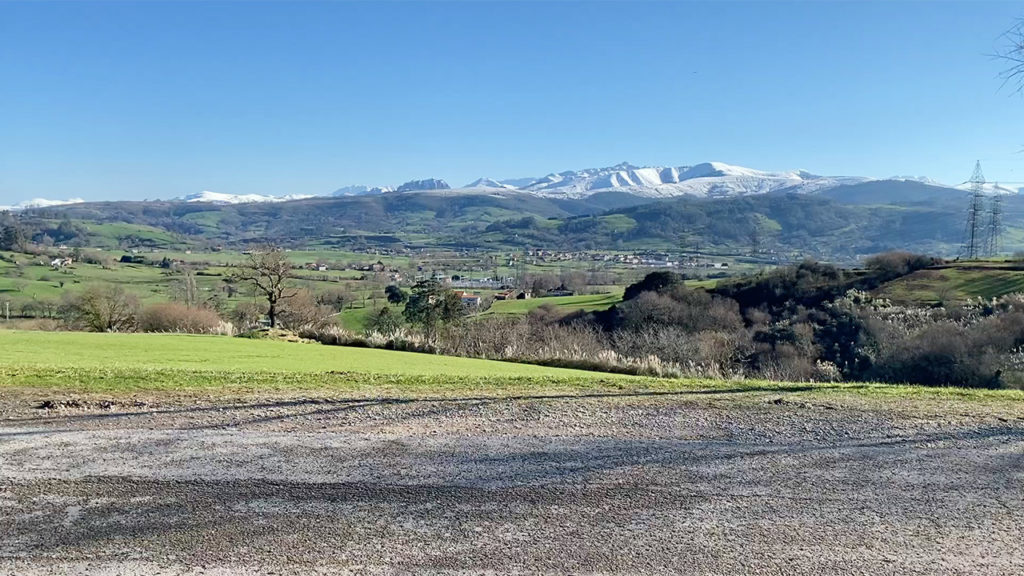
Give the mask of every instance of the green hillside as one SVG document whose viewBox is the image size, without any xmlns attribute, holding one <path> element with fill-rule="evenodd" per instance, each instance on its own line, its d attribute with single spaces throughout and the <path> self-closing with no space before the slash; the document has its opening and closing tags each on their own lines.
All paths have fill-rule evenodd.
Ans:
<svg viewBox="0 0 1024 576">
<path fill-rule="evenodd" d="M 724 256 L 760 255 L 763 260 L 814 258 L 852 263 L 865 255 L 896 249 L 947 256 L 954 256 L 962 239 L 963 201 L 947 191 L 937 197 L 931 187 L 918 184 L 911 190 L 902 190 L 905 202 L 877 183 L 840 187 L 824 195 L 773 194 L 707 199 L 685 197 L 657 200 L 622 194 L 599 194 L 583 199 L 549 199 L 523 193 L 417 193 L 314 199 L 268 204 L 215 205 L 162 202 L 117 202 L 82 204 L 27 211 L 20 220 L 37 235 L 63 242 L 69 225 L 82 234 L 75 241 L 86 245 L 121 246 L 242 245 L 270 240 L 297 248 L 442 247 L 459 249 L 510 250 L 537 247 L 554 250 L 689 250 Z M 1024 200 L 1010 196 L 1004 200 L 1005 248 L 1010 252 L 1024 248 Z"/>
<path fill-rule="evenodd" d="M 928 304 L 940 302 L 961 301 L 971 298 L 991 299 L 1013 293 L 1024 293 L 1024 264 L 1009 262 L 964 262 L 915 272 L 886 284 L 874 292 L 876 296 L 886 298 L 898 303 L 917 304 Z"/>
</svg>

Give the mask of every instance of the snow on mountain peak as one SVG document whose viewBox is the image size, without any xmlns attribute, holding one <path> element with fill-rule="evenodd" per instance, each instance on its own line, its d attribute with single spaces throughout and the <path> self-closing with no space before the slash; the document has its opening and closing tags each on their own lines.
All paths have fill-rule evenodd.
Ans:
<svg viewBox="0 0 1024 576">
<path fill-rule="evenodd" d="M 484 177 L 476 180 L 464 186 L 463 188 L 468 189 L 515 189 L 515 186 L 505 184 L 493 179 Z"/>
<path fill-rule="evenodd" d="M 350 186 L 345 186 L 334 191 L 330 196 L 338 197 L 347 196 L 357 196 L 381 194 L 394 191 L 394 189 L 389 187 L 371 187 L 363 185 L 352 185 Z"/>
<path fill-rule="evenodd" d="M 766 172 L 720 162 L 707 162 L 691 166 L 671 167 L 640 167 L 624 162 L 611 167 L 550 174 L 524 187 L 523 190 L 544 196 L 579 198 L 601 191 L 619 190 L 642 196 L 659 197 L 690 195 L 705 197 L 728 196 L 764 193 L 782 189 L 792 189 L 803 192 L 813 191 L 840 183 L 849 183 L 849 179 L 833 179 L 817 176 L 805 171 L 781 172 Z"/>
<path fill-rule="evenodd" d="M 293 195 L 277 196 L 254 194 L 232 194 L 220 193 L 209 191 L 202 191 L 202 192 L 185 196 L 177 199 L 185 202 L 192 203 L 231 204 L 256 203 L 279 202 L 311 198 L 311 195 Z"/>
<path fill-rule="evenodd" d="M 73 198 L 65 200 L 54 200 L 42 198 L 34 198 L 32 199 L 23 201 L 13 205 L 5 206 L 0 206 L 0 212 L 5 211 L 16 211 L 37 208 L 42 208 L 65 205 L 83 203 L 86 201 L 80 198 Z"/>
<path fill-rule="evenodd" d="M 889 180 L 911 182 L 917 182 L 928 185 L 945 187 L 946 185 L 928 177 L 922 176 L 914 176 L 901 175 L 897 176 L 893 176 L 886 179 Z"/>
<path fill-rule="evenodd" d="M 442 179 L 431 178 L 427 179 L 408 181 L 397 188 L 397 192 L 427 191 L 434 190 L 447 190 L 452 188 Z"/>
</svg>

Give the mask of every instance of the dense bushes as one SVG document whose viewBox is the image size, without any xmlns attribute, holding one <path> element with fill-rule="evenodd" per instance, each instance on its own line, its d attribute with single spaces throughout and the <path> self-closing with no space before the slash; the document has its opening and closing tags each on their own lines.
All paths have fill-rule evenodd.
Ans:
<svg viewBox="0 0 1024 576">
<path fill-rule="evenodd" d="M 166 332 L 204 334 L 233 334 L 232 325 L 223 321 L 217 312 L 209 308 L 190 306 L 182 303 L 170 302 L 153 304 L 143 308 L 136 296 L 117 284 L 95 284 L 76 294 L 66 294 L 56 312 L 66 327 L 75 330 L 83 330 L 101 332 Z"/>
<path fill-rule="evenodd" d="M 726 284 L 712 292 L 687 288 L 679 275 L 657 271 L 629 288 L 623 302 L 604 312 L 564 314 L 553 306 L 542 306 L 521 317 L 485 317 L 434 326 L 431 336 L 416 343 L 389 307 L 380 310 L 370 319 L 370 331 L 364 338 L 333 335 L 317 339 L 343 343 L 640 374 L 808 381 L 862 380 L 971 387 L 999 387 L 1024 381 L 1024 297 L 1012 296 L 993 301 L 946 308 L 899 308 L 860 289 L 935 264 L 934 259 L 898 252 L 869 259 L 863 270 L 848 270 L 812 261 Z"/>
<path fill-rule="evenodd" d="M 150 305 L 143 309 L 139 317 L 138 327 L 141 332 L 166 332 L 200 334 L 214 334 L 231 333 L 231 326 L 223 322 L 215 311 L 203 308 L 192 308 L 180 303 L 169 302 Z"/>
<path fill-rule="evenodd" d="M 243 332 L 260 327 L 262 319 L 266 312 L 266 306 L 261 302 L 240 302 L 235 307 L 231 313 L 230 317 L 238 330 Z"/>
<path fill-rule="evenodd" d="M 887 253 L 868 259 L 862 270 L 848 270 L 810 261 L 721 285 L 710 294 L 685 288 L 678 279 L 663 272 L 654 273 L 632 287 L 629 298 L 607 312 L 588 315 L 610 335 L 611 349 L 627 357 L 655 356 L 682 369 L 683 373 L 791 380 L 862 380 L 970 387 L 999 387 L 1024 384 L 1024 297 L 1010 296 L 994 301 L 939 308 L 901 308 L 873 299 L 865 289 L 939 263 L 937 259 L 908 253 Z M 575 321 L 586 321 L 588 317 L 575 316 Z"/>
<path fill-rule="evenodd" d="M 279 305 L 278 319 L 283 327 L 295 331 L 305 329 L 322 329 L 333 323 L 334 315 L 334 309 L 330 306 L 318 303 L 316 298 L 309 290 L 298 290 L 290 297 L 281 301 Z"/>
<path fill-rule="evenodd" d="M 940 310 L 922 314 L 900 309 L 895 309 L 874 315 L 869 325 L 874 344 L 874 357 L 871 367 L 863 373 L 865 378 L 891 382 L 989 388 L 1003 387 L 1014 374 L 1007 374 L 1008 370 L 1020 372 L 1013 365 L 1012 358 L 1024 343 L 1024 310 L 1017 308 L 1014 297 L 1008 297 L 991 303 L 984 303 L 953 310 Z"/>
<path fill-rule="evenodd" d="M 743 323 L 738 304 L 732 300 L 711 295 L 703 290 L 693 290 L 679 284 L 657 292 L 643 292 L 615 307 L 612 317 L 613 327 L 625 330 L 635 330 L 653 326 L 676 326 L 693 333 L 711 330 L 733 331 L 742 327 Z"/>
<path fill-rule="evenodd" d="M 660 292 L 668 288 L 683 284 L 684 280 L 683 275 L 669 271 L 656 271 L 648 274 L 641 280 L 627 287 L 624 291 L 623 300 L 628 301 L 633 299 L 645 292 Z"/>
<path fill-rule="evenodd" d="M 888 281 L 937 264 L 942 261 L 933 257 L 908 252 L 896 251 L 876 255 L 865 260 L 865 268 L 873 272 L 880 282 Z"/>
</svg>

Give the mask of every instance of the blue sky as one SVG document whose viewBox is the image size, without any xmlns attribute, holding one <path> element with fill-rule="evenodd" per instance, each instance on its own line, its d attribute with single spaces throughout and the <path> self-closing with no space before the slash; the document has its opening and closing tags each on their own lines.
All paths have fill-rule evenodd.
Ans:
<svg viewBox="0 0 1024 576">
<path fill-rule="evenodd" d="M 0 2 L 0 206 L 33 197 L 103 199 L 167 198 L 207 190 L 227 193 L 318 194 L 349 184 L 394 185 L 413 178 L 441 177 L 458 186 L 481 176 L 507 178 L 619 163 L 682 165 L 715 160 L 770 170 L 806 169 L 818 173 L 874 176 L 925 175 L 954 184 L 968 179 L 975 159 L 981 159 L 989 180 L 1024 182 L 1024 98 L 999 87 L 1001 63 L 989 57 L 1024 5 L 1010 2 L 435 2 Z"/>
</svg>

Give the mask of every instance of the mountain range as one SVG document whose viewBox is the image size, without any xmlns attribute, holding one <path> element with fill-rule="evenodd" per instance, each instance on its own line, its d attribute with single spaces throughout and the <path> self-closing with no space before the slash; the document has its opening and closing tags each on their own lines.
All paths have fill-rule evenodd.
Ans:
<svg viewBox="0 0 1024 576">
<path fill-rule="evenodd" d="M 892 198 L 892 192 L 907 191 L 917 201 L 954 194 L 963 195 L 969 184 L 948 186 L 927 178 L 899 176 L 883 179 L 854 176 L 822 176 L 803 170 L 780 172 L 763 171 L 719 162 L 708 162 L 686 166 L 637 166 L 624 162 L 611 167 L 564 171 L 540 177 L 499 180 L 483 177 L 460 187 L 452 187 L 443 179 L 431 178 L 410 181 L 397 186 L 349 185 L 319 196 L 343 197 L 435 191 L 441 193 L 491 193 L 516 192 L 552 199 L 582 199 L 600 193 L 619 193 L 646 199 L 655 199 L 685 196 L 700 198 L 728 198 L 779 192 L 807 194 L 820 193 L 840 201 L 857 200 L 840 197 L 842 192 L 872 190 L 872 196 L 889 201 L 912 200 L 908 198 Z M 291 201 L 316 197 L 311 195 L 287 195 L 233 194 L 204 191 L 199 193 L 176 198 L 171 201 L 227 205 Z M 35 199 L 0 209 L 17 210 L 80 202 L 80 198 L 63 201 Z M 984 188 L 988 194 L 1018 194 L 1023 190 L 987 183 Z"/>
<path fill-rule="evenodd" d="M 687 196 L 702 198 L 725 198 L 778 192 L 795 193 L 825 193 L 849 186 L 868 183 L 895 183 L 917 183 L 940 195 L 968 189 L 969 185 L 948 186 L 927 178 L 902 176 L 880 179 L 857 176 L 822 176 L 803 170 L 780 172 L 763 171 L 719 162 L 709 162 L 686 166 L 667 167 L 659 166 L 638 166 L 624 162 L 611 167 L 564 171 L 533 178 L 496 179 L 483 177 L 460 187 L 453 187 L 443 180 L 434 178 L 412 181 L 396 186 L 344 186 L 327 195 L 336 197 L 431 191 L 474 192 L 492 192 L 515 191 L 547 198 L 580 199 L 599 193 L 613 192 L 651 199 Z M 243 195 L 219 195 L 215 198 L 209 193 L 182 198 L 186 201 L 228 203 L 282 201 L 296 197 Z M 988 183 L 986 193 L 1017 194 L 1020 190 Z"/>
</svg>

